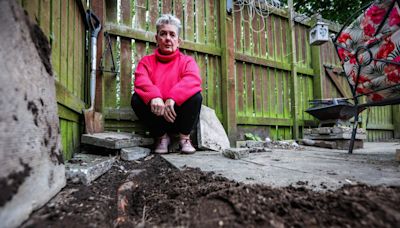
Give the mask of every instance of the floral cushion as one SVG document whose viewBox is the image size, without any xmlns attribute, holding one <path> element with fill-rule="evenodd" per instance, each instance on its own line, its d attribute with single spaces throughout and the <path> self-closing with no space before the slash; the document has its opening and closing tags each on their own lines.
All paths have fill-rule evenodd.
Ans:
<svg viewBox="0 0 400 228">
<path fill-rule="evenodd" d="M 372 3 L 358 18 L 340 32 L 336 39 L 335 45 L 340 59 L 349 82 L 353 89 L 356 87 L 356 95 L 365 94 L 369 101 L 375 102 L 384 100 L 400 98 L 400 11 L 399 6 L 396 0 L 377 0 Z"/>
</svg>

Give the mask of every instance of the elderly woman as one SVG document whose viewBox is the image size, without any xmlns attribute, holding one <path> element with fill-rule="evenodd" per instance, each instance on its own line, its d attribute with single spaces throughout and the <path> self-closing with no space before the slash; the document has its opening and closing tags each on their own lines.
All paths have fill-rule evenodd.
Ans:
<svg viewBox="0 0 400 228">
<path fill-rule="evenodd" d="M 132 97 L 131 104 L 134 111 L 140 120 L 144 121 L 153 136 L 156 137 L 154 152 L 159 154 L 168 153 L 168 147 L 170 143 L 170 138 L 168 133 L 179 133 L 179 141 L 181 152 L 186 154 L 190 154 L 196 151 L 190 140 L 190 133 L 198 119 L 202 101 L 201 90 L 201 79 L 198 66 L 192 57 L 187 56 L 180 52 L 179 48 L 181 41 L 179 37 L 181 26 L 181 21 L 173 15 L 167 14 L 161 16 L 156 23 L 157 32 L 155 36 L 157 47 L 153 54 L 143 57 L 138 64 L 135 74 L 134 93 Z"/>
</svg>

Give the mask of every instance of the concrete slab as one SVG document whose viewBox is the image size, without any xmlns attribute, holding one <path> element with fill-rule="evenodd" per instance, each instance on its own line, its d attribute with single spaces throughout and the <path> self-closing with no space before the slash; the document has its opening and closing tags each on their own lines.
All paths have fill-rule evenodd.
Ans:
<svg viewBox="0 0 400 228">
<path fill-rule="evenodd" d="M 103 133 L 87 134 L 83 134 L 81 138 L 81 143 L 102 147 L 112 149 L 119 149 L 138 146 L 145 146 L 153 144 L 153 138 L 146 138 L 142 136 L 129 133 L 121 132 L 105 132 Z"/>
<path fill-rule="evenodd" d="M 127 161 L 132 161 L 140 159 L 148 156 L 149 154 L 150 156 L 151 151 L 150 149 L 141 147 L 131 147 L 129 148 L 125 148 L 121 149 L 121 159 Z"/>
<path fill-rule="evenodd" d="M 216 115 L 214 110 L 206 106 L 202 105 L 200 113 L 200 118 L 198 126 L 197 136 L 198 146 L 199 149 L 219 151 L 230 147 L 230 143 L 226 133 L 222 125 Z"/>
<path fill-rule="evenodd" d="M 74 158 L 71 159 L 66 165 L 66 175 L 67 179 L 75 183 L 82 183 L 88 185 L 93 181 L 109 170 L 112 166 L 115 161 L 115 157 L 111 157 L 89 154 L 75 154 Z"/>
<path fill-rule="evenodd" d="M 227 178 L 241 182 L 251 184 L 263 184 L 276 187 L 282 187 L 292 185 L 304 185 L 300 182 L 308 183 L 305 187 L 316 190 L 336 189 L 346 184 L 350 184 L 363 183 L 371 185 L 393 185 L 400 186 L 400 164 L 394 160 L 395 149 L 400 147 L 400 143 L 365 143 L 365 148 L 354 151 L 351 155 L 342 150 L 336 150 L 314 147 L 308 147 L 304 150 L 290 150 L 274 149 L 272 153 L 250 153 L 249 157 L 238 160 L 229 159 L 224 157 L 221 152 L 203 152 L 188 156 L 184 156 L 177 154 L 162 155 L 165 159 L 178 168 L 187 167 L 197 167 L 204 171 L 212 171 Z"/>
</svg>

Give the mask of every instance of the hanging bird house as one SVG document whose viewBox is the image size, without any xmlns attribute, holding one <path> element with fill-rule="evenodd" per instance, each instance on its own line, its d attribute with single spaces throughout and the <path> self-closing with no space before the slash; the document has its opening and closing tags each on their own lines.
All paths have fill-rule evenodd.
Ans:
<svg viewBox="0 0 400 228">
<path fill-rule="evenodd" d="M 310 31 L 309 35 L 310 45 L 320 45 L 324 43 L 329 40 L 329 29 L 327 24 L 323 22 L 317 22 L 317 23 Z"/>
</svg>

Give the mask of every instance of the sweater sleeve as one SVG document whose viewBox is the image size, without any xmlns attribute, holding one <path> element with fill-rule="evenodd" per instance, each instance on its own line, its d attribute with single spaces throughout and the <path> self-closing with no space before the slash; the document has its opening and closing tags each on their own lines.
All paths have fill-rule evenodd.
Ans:
<svg viewBox="0 0 400 228">
<path fill-rule="evenodd" d="M 202 82 L 199 68 L 196 62 L 189 56 L 188 59 L 183 70 L 181 78 L 179 82 L 172 87 L 168 94 L 166 98 L 170 98 L 174 100 L 179 107 L 182 104 L 193 95 L 202 90 L 201 85 Z"/>
<path fill-rule="evenodd" d="M 139 63 L 136 69 L 135 74 L 134 88 L 135 92 L 136 93 L 140 96 L 145 103 L 146 104 L 148 104 L 153 98 L 162 97 L 161 93 L 158 87 L 155 86 L 150 78 L 150 71 L 148 65 L 143 62 L 146 62 L 142 59 Z"/>
</svg>

